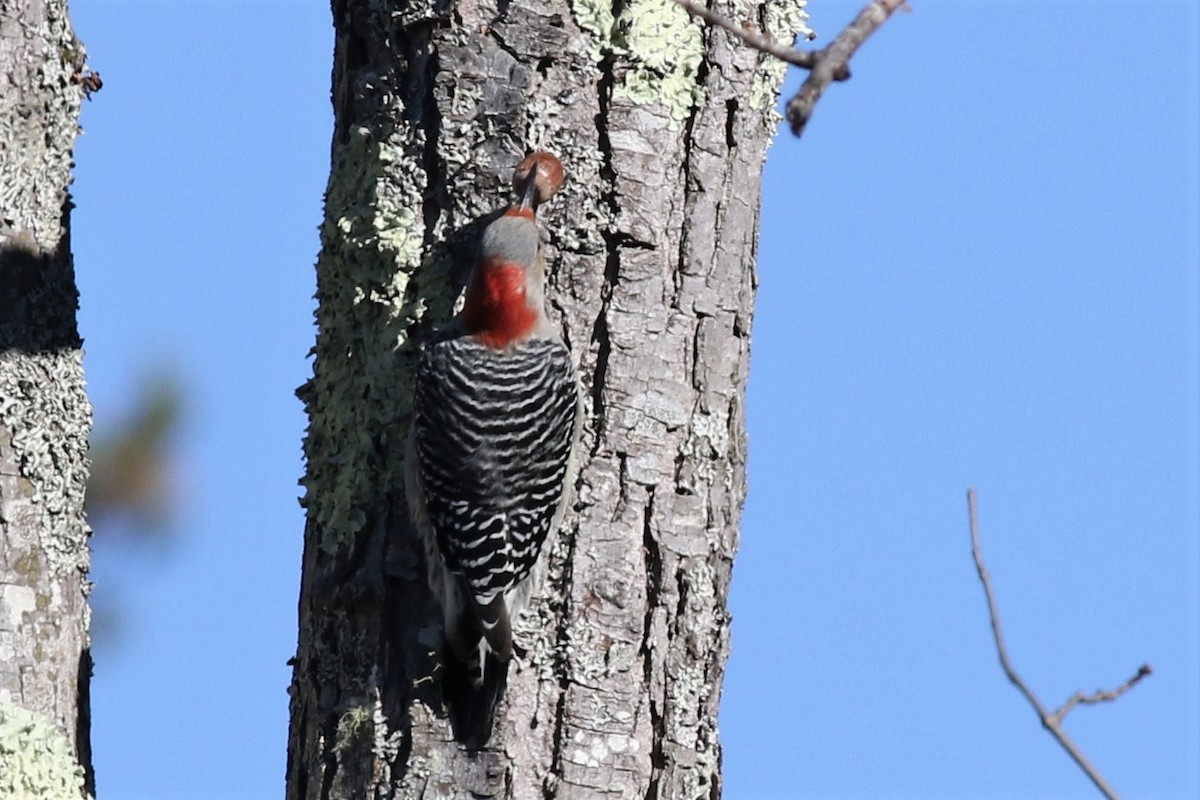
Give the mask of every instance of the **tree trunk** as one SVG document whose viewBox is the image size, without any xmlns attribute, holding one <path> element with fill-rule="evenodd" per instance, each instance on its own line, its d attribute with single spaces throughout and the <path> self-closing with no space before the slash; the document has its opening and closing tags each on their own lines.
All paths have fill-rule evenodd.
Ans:
<svg viewBox="0 0 1200 800">
<path fill-rule="evenodd" d="M 75 324 L 78 299 L 70 251 L 68 190 L 83 87 L 84 53 L 68 22 L 65 0 L 0 0 L 0 797 L 77 797 L 92 792 L 87 694 L 91 668 L 88 644 L 88 532 L 83 509 L 91 412 L 84 388 L 81 341 Z"/>
<path fill-rule="evenodd" d="M 335 0 L 334 136 L 318 275 L 314 376 L 299 392 L 308 410 L 305 547 L 288 766 L 288 797 L 717 797 L 721 790 L 716 715 L 728 646 L 727 594 L 745 486 L 744 396 L 753 300 L 761 166 L 778 117 L 773 109 L 783 68 L 703 27 L 667 0 L 620 2 L 525 0 L 509 4 Z M 503 205 L 512 166 L 535 147 L 559 154 L 569 175 L 566 186 L 539 215 L 550 274 L 550 312 L 561 319 L 590 403 L 575 512 L 543 553 L 545 577 L 515 633 L 519 656 L 510 673 L 506 700 L 489 747 L 471 753 L 453 741 L 440 706 L 437 678 L 440 623 L 425 585 L 418 546 L 407 522 L 401 478 L 416 342 L 447 318 L 472 260 L 478 217 Z M 754 25 L 788 39 L 804 24 L 801 8 L 793 3 L 752 8 Z"/>
</svg>

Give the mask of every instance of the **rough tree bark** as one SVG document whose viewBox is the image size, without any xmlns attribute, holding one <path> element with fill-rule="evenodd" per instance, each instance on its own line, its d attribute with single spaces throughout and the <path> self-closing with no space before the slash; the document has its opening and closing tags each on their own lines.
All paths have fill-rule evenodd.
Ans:
<svg viewBox="0 0 1200 800">
<path fill-rule="evenodd" d="M 70 250 L 68 190 L 84 80 L 84 53 L 69 24 L 65 0 L 0 0 L 0 797 L 78 797 L 92 793 L 87 691 L 90 679 L 87 527 L 83 510 L 91 411 L 84 389 L 81 341 L 75 324 L 78 299 Z"/>
<path fill-rule="evenodd" d="M 333 0 L 336 35 L 333 98 L 336 118 L 318 274 L 314 376 L 299 392 L 308 409 L 305 546 L 288 765 L 288 797 L 714 797 L 720 794 L 720 753 L 715 722 L 730 632 L 726 600 L 745 486 L 744 396 L 753 301 L 761 167 L 778 118 L 773 108 L 784 66 L 693 20 L 670 0 L 501 0 Z M 546 553 L 546 578 L 515 633 L 521 658 L 510 673 L 506 706 L 488 749 L 469 753 L 453 741 L 439 709 L 435 656 L 440 634 L 404 506 L 401 473 L 416 344 L 431 327 L 447 320 L 471 259 L 479 218 L 504 204 L 511 167 L 535 147 L 561 156 L 569 182 L 540 215 L 550 272 L 550 303 L 578 362 L 590 408 L 575 512 Z M 803 28 L 803 2 L 769 2 L 723 11 L 785 40 Z"/>
</svg>

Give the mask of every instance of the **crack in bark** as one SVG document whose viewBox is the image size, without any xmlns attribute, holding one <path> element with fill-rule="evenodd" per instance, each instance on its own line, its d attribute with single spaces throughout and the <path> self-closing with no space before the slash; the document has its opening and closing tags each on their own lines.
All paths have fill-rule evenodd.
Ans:
<svg viewBox="0 0 1200 800">
<path fill-rule="evenodd" d="M 391 778 L 383 782 L 389 787 L 388 797 L 395 797 L 395 788 L 409 770 L 414 746 L 411 714 L 408 710 L 414 702 L 421 702 L 432 708 L 439 708 L 441 699 L 440 690 L 432 696 L 422 696 L 419 679 L 415 681 L 410 667 L 412 662 L 403 651 L 403 631 L 397 629 L 394 619 L 386 619 L 379 625 L 379 640 L 380 656 L 377 660 L 383 666 L 384 682 L 377 689 L 386 729 L 398 737 L 394 758 L 388 759 L 385 755 L 381 758 Z M 384 607 L 392 607 L 396 580 L 387 568 L 389 553 L 387 539 L 387 531 L 408 530 L 397 525 L 398 519 L 408 523 L 407 504 L 394 496 L 389 499 L 382 523 L 382 529 L 376 537 L 383 547 L 380 557 L 381 569 L 381 595 Z M 417 573 L 425 567 L 418 556 Z M 419 576 L 417 585 L 424 585 Z"/>
<path fill-rule="evenodd" d="M 334 748 L 337 738 L 337 724 L 336 717 L 331 708 L 322 719 L 322 738 L 324 743 L 322 779 L 320 797 L 327 799 L 332 797 L 332 791 L 338 768 L 338 761 Z M 314 681 L 315 686 L 321 685 Z"/>
<path fill-rule="evenodd" d="M 422 164 L 427 179 L 422 206 L 424 230 L 423 239 L 425 249 L 430 250 L 436 242 L 437 223 L 441 215 L 440 188 L 445 182 L 445 166 L 440 155 L 438 146 L 441 138 L 442 118 L 436 95 L 436 79 L 441 67 L 437 49 L 432 46 L 432 33 L 427 40 L 430 52 L 425 59 L 425 90 L 421 105 L 423 127 L 427 129 L 422 154 Z"/>
<path fill-rule="evenodd" d="M 605 421 L 605 403 L 603 393 L 611 350 L 610 332 L 607 321 L 607 313 L 611 297 L 611 289 L 606 276 L 605 286 L 602 292 L 602 301 L 600 311 L 593 326 L 592 340 L 598 343 L 597 353 L 591 391 L 593 426 L 595 436 L 591 450 L 591 456 L 596 456 L 605 437 L 606 430 Z M 607 260 L 611 261 L 617 258 L 615 251 L 611 251 Z"/>
<path fill-rule="evenodd" d="M 95 797 L 95 773 L 92 761 L 92 750 L 90 734 L 90 685 L 93 674 L 94 663 L 90 653 L 90 647 L 85 647 L 80 654 L 77 682 L 77 686 L 76 749 L 79 763 L 84 767 L 84 787 L 89 797 Z"/>
<path fill-rule="evenodd" d="M 516 64 L 521 65 L 522 61 L 521 54 L 513 47 L 507 43 L 501 33 L 493 27 L 496 23 L 501 22 L 506 20 L 508 8 L 512 0 L 502 0 L 498 7 L 498 12 L 496 16 L 492 18 L 488 31 L 490 37 L 496 44 L 499 49 L 511 56 Z"/>
<path fill-rule="evenodd" d="M 592 339 L 598 346 L 591 393 L 593 422 L 595 434 L 591 455 L 596 456 L 605 437 L 605 404 L 603 394 L 611 349 L 611 337 L 608 325 L 608 317 L 613 291 L 620 279 L 620 245 L 611 228 L 601 231 L 606 253 L 604 280 L 601 292 L 601 305 L 593 327 Z M 605 186 L 600 198 L 608 207 L 611 218 L 615 219 L 620 211 L 615 189 L 616 179 L 611 141 L 607 129 L 607 124 L 614 80 L 614 57 L 610 54 L 603 58 L 600 65 L 601 77 L 598 83 L 598 112 L 595 118 L 597 133 L 597 146 L 603 159 L 599 175 Z"/>
<path fill-rule="evenodd" d="M 726 146 L 732 151 L 737 145 L 737 141 L 734 133 L 736 116 L 739 106 L 737 98 L 728 98 L 726 102 L 725 135 L 726 139 Z"/>
<path fill-rule="evenodd" d="M 295 797 L 304 798 L 308 796 L 308 771 L 298 766 L 301 759 L 299 752 L 293 752 L 293 748 L 288 747 L 288 756 L 285 775 L 289 777 L 288 784 L 294 782 L 294 790 L 289 792 L 288 797 Z M 307 730 L 308 716 L 304 714 L 299 714 L 299 721 L 297 725 L 296 738 L 300 741 L 307 741 Z"/>
<path fill-rule="evenodd" d="M 554 671 L 558 683 L 559 695 L 555 704 L 553 741 L 549 773 L 543 783 L 543 793 L 545 800 L 554 800 L 556 793 L 553 777 L 561 774 L 564 743 L 567 693 L 570 685 L 569 666 L 567 659 L 569 640 L 570 600 L 573 583 L 573 567 L 578 535 L 573 531 L 569 534 L 560 587 L 555 587 L 557 597 L 562 598 L 562 606 L 558 615 L 554 650 Z"/>
<path fill-rule="evenodd" d="M 699 105 L 693 105 L 684 123 L 683 140 L 689 144 L 684 148 L 682 163 L 680 168 L 684 215 L 688 217 L 692 211 L 695 203 L 693 187 L 693 170 L 692 159 L 696 146 L 694 134 L 696 121 L 700 110 Z M 683 291 L 684 276 L 689 274 L 688 255 L 690 251 L 690 226 L 683 226 L 680 234 L 677 259 L 673 277 L 675 293 L 671 303 L 672 311 L 684 312 L 679 300 Z M 697 68 L 696 83 L 701 86 L 705 85 L 710 69 L 708 59 L 702 59 Z M 696 383 L 696 364 L 693 358 L 692 383 Z M 698 313 L 696 323 L 698 331 L 699 315 Z M 706 52 L 710 44 L 706 41 Z"/>
<path fill-rule="evenodd" d="M 697 315 L 690 339 L 690 344 L 692 353 L 691 374 L 691 384 L 693 389 L 697 391 L 695 409 L 702 410 L 704 401 L 704 397 L 700 390 L 703 388 L 701 378 L 702 373 L 701 354 L 701 344 L 700 340 L 705 317 Z M 693 433 L 694 425 L 689 425 L 689 439 Z"/>
<path fill-rule="evenodd" d="M 655 488 L 650 486 L 644 510 L 643 537 L 646 574 L 647 605 L 643 626 L 643 637 L 640 649 L 646 686 L 651 689 L 655 684 L 653 678 L 652 638 L 653 634 L 653 613 L 659 606 L 662 576 L 662 554 L 653 530 Z M 647 707 L 651 720 L 652 741 L 651 758 L 651 774 L 643 800 L 656 800 L 659 796 L 659 787 L 662 771 L 665 765 L 665 756 L 663 748 L 664 721 L 651 692 L 647 696 Z"/>
<path fill-rule="evenodd" d="M 357 122 L 357 109 L 354 99 L 353 87 L 356 83 L 355 76 L 368 64 L 366 43 L 359 36 L 348 35 L 343 45 L 335 48 L 335 52 L 341 59 L 341 65 L 335 64 L 335 72 L 349 77 L 344 83 L 335 87 L 334 108 L 335 128 L 331 144 L 331 151 L 336 152 L 337 144 L 345 144 L 349 138 L 349 132 Z M 352 18 L 354 12 L 347 8 L 345 0 L 334 4 L 334 22 L 342 14 Z M 352 30 L 356 27 L 352 21 L 337 26 L 339 30 Z"/>
</svg>

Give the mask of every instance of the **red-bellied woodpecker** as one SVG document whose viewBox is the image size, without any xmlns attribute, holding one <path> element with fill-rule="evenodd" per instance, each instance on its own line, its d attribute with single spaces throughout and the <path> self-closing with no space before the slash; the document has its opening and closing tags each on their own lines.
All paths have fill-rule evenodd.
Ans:
<svg viewBox="0 0 1200 800">
<path fill-rule="evenodd" d="M 561 162 L 549 153 L 534 153 L 516 168 L 513 184 L 519 199 L 485 228 L 461 313 L 423 349 L 417 371 L 413 414 L 405 477 L 410 513 L 425 543 L 430 585 L 444 612 L 443 692 L 456 738 L 471 746 L 482 746 L 489 738 L 513 649 L 511 623 L 530 598 L 535 564 L 547 536 L 560 525 L 573 477 L 581 416 L 578 386 L 569 351 L 544 311 L 544 271 L 534 209 L 558 190 L 563 178 Z"/>
</svg>

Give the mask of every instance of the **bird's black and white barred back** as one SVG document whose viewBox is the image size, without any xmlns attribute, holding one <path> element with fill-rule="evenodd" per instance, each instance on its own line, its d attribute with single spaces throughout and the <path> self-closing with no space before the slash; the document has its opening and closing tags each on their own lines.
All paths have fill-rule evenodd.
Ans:
<svg viewBox="0 0 1200 800">
<path fill-rule="evenodd" d="M 424 488 L 425 511 L 444 566 L 461 579 L 493 651 L 504 660 L 511 654 L 510 618 L 522 609 L 513 606 L 527 599 L 521 593 L 549 533 L 560 522 L 578 405 L 577 386 L 567 347 L 554 340 L 533 339 L 507 350 L 496 351 L 465 335 L 427 346 L 419 363 L 414 408 L 416 470 Z"/>
<path fill-rule="evenodd" d="M 427 563 L 431 585 L 441 594 L 447 643 L 484 699 L 468 701 L 456 728 L 487 730 L 503 687 L 507 661 L 512 655 L 512 621 L 529 602 L 534 568 L 547 537 L 560 525 L 570 489 L 573 449 L 580 420 L 578 386 L 568 349 L 556 339 L 531 339 L 505 350 L 493 350 L 470 336 L 456 336 L 426 346 L 418 365 L 410 456 L 415 460 L 412 473 L 420 483 Z M 483 690 L 486 680 L 500 682 Z"/>
</svg>

